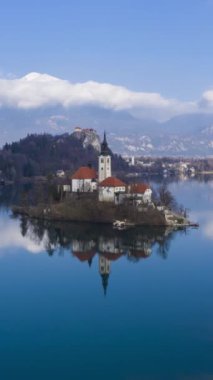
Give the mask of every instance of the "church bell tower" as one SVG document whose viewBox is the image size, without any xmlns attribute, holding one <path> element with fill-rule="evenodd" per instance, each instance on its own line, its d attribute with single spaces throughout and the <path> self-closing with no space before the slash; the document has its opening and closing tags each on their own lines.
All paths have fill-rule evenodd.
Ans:
<svg viewBox="0 0 213 380">
<path fill-rule="evenodd" d="M 109 177 L 111 177 L 111 154 L 107 144 L 106 135 L 104 131 L 104 137 L 103 141 L 101 145 L 101 151 L 99 157 L 99 174 L 98 172 L 99 183 L 103 181 L 105 179 Z"/>
<path fill-rule="evenodd" d="M 102 280 L 102 284 L 104 292 L 105 297 L 107 293 L 108 282 L 110 273 L 110 260 L 108 260 L 105 256 L 101 255 L 99 255 L 99 272 L 101 276 Z"/>
</svg>

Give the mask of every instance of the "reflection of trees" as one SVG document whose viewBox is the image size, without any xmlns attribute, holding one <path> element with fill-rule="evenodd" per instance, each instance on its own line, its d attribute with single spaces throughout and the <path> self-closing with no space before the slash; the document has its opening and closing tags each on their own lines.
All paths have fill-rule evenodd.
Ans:
<svg viewBox="0 0 213 380">
<path fill-rule="evenodd" d="M 165 258 L 167 258 L 171 243 L 177 231 L 172 230 L 171 228 L 159 227 L 150 228 L 146 227 L 138 227 L 123 231 L 113 230 L 111 226 L 106 225 L 80 224 L 44 221 L 22 217 L 20 220 L 20 229 L 23 236 L 28 236 L 36 245 L 42 242 L 48 254 L 51 256 L 56 252 L 62 255 L 65 249 L 69 250 L 82 261 L 86 261 L 91 265 L 93 256 L 97 253 L 103 255 L 110 260 L 115 260 L 124 255 L 130 260 L 136 262 L 141 259 L 147 258 L 151 255 L 154 245 L 158 254 Z"/>
<path fill-rule="evenodd" d="M 13 202 L 14 203 L 15 203 L 18 197 L 18 187 L 12 186 L 0 186 L 0 207 L 5 208 L 9 208 Z"/>
<path fill-rule="evenodd" d="M 159 235 L 156 240 L 157 246 L 157 253 L 164 259 L 166 259 L 168 257 L 168 253 L 170 249 L 171 243 L 175 236 L 178 231 L 179 234 L 183 234 L 182 233 L 186 234 L 187 231 L 186 228 L 183 228 L 176 230 L 171 227 L 167 227 L 164 232 L 164 234 Z"/>
<path fill-rule="evenodd" d="M 23 237 L 27 234 L 28 228 L 28 218 L 27 218 L 23 216 L 20 221 L 20 227 L 21 233 Z"/>
<path fill-rule="evenodd" d="M 40 244 L 44 237 L 45 230 L 38 220 L 31 220 L 31 221 L 25 217 L 21 218 L 22 222 L 21 221 L 22 230 L 22 234 L 24 234 L 30 237 L 31 240 L 36 244 Z"/>
<path fill-rule="evenodd" d="M 162 258 L 166 259 L 169 251 L 170 245 L 170 239 L 172 238 L 167 236 L 166 240 L 165 238 L 158 240 L 158 243 L 157 252 Z"/>
</svg>

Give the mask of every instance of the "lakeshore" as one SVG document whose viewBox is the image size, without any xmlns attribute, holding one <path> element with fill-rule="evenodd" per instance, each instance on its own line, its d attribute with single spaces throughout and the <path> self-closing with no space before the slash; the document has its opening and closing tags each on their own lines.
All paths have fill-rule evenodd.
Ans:
<svg viewBox="0 0 213 380">
<path fill-rule="evenodd" d="M 116 205 L 112 203 L 107 203 L 100 202 L 93 197 L 92 202 L 90 199 L 84 198 L 77 199 L 77 198 L 64 201 L 57 203 L 47 205 L 42 203 L 35 206 L 26 205 L 24 206 L 13 206 L 12 209 L 14 215 L 25 215 L 32 218 L 54 221 L 79 222 L 83 222 L 107 224 L 112 224 L 116 220 L 126 220 L 133 225 L 138 226 L 188 226 L 193 225 L 185 217 L 172 211 L 162 207 L 137 207 L 126 205 Z"/>
</svg>

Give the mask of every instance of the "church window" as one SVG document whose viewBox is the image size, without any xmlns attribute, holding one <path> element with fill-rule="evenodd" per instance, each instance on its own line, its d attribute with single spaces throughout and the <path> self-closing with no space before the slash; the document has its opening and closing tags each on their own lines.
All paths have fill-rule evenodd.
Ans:
<svg viewBox="0 0 213 380">
<path fill-rule="evenodd" d="M 102 157 L 101 159 L 101 163 L 104 163 L 104 159 Z"/>
</svg>

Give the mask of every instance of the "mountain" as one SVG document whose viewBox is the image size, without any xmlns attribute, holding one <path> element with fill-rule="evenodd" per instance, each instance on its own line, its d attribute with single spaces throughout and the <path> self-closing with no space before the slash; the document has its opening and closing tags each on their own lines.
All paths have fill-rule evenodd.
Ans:
<svg viewBox="0 0 213 380">
<path fill-rule="evenodd" d="M 196 115 L 184 115 L 176 117 L 164 123 L 160 123 L 157 125 L 152 125 L 147 133 L 147 128 L 141 128 L 142 134 L 134 133 L 123 134 L 123 136 L 115 135 L 113 137 L 115 141 L 111 145 L 115 151 L 119 151 L 116 149 L 115 140 L 120 146 L 119 150 L 124 154 L 141 155 L 166 156 L 196 156 L 198 157 L 213 156 L 213 115 L 200 114 Z"/>
<path fill-rule="evenodd" d="M 6 108 L 0 108 L 0 132 L 1 130 L 0 143 L 1 147 L 6 142 L 10 142 L 24 137 L 30 133 L 51 133 L 55 134 L 64 133 L 72 133 L 76 126 L 83 128 L 94 129 L 101 135 L 106 131 L 110 145 L 113 151 L 123 155 L 183 156 L 209 156 L 213 155 L 213 134 L 212 130 L 213 122 L 213 114 L 193 114 L 177 116 L 165 122 L 161 123 L 151 119 L 140 119 L 133 116 L 126 111 L 119 111 L 107 110 L 99 107 L 83 106 L 68 108 L 59 106 L 55 107 L 41 108 L 25 110 Z"/>
</svg>

